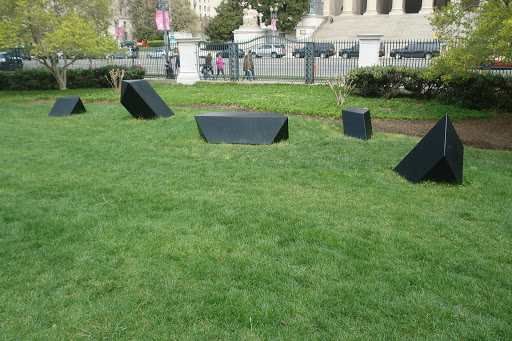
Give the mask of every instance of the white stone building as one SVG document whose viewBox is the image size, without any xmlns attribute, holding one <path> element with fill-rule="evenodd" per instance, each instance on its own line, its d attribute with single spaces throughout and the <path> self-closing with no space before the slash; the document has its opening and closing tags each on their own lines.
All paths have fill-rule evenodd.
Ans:
<svg viewBox="0 0 512 341">
<path fill-rule="evenodd" d="M 113 17 L 113 21 L 111 25 L 108 29 L 108 33 L 115 36 L 115 32 L 116 22 L 118 27 L 122 28 L 122 35 L 118 38 L 119 42 L 130 41 L 134 41 L 134 31 L 133 22 L 129 6 L 128 5 L 128 0 L 112 0 L 110 7 L 111 13 Z"/>
</svg>

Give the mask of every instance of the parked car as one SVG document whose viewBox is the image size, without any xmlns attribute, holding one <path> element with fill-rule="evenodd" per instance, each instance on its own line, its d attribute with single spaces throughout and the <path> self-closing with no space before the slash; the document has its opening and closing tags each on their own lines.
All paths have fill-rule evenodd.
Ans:
<svg viewBox="0 0 512 341">
<path fill-rule="evenodd" d="M 122 59 L 129 58 L 127 52 L 128 51 L 119 51 L 114 54 L 110 54 L 105 57 L 108 59 Z"/>
<path fill-rule="evenodd" d="M 10 55 L 18 56 L 25 60 L 31 60 L 32 58 L 30 54 L 21 49 L 11 49 L 6 52 L 12 54 Z"/>
<path fill-rule="evenodd" d="M 135 43 L 134 41 L 126 41 L 121 43 L 121 47 L 132 47 L 136 44 Z"/>
<path fill-rule="evenodd" d="M 0 52 L 0 70 L 5 71 L 12 71 L 16 69 L 24 67 L 23 66 L 23 62 L 21 58 L 17 57 L 11 58 L 10 54 L 7 52 Z M 14 59 L 17 58 L 19 59 Z"/>
<path fill-rule="evenodd" d="M 285 45 L 271 44 L 265 44 L 267 45 L 262 45 L 257 48 L 257 49 L 253 51 L 256 57 L 258 58 L 266 56 L 269 56 L 273 58 L 280 58 L 285 56 L 286 54 L 286 50 L 284 46 Z"/>
<path fill-rule="evenodd" d="M 334 45 L 330 43 L 314 43 L 314 57 L 327 58 L 328 58 L 334 55 L 335 53 Z M 297 58 L 304 58 L 305 56 L 305 47 L 301 48 L 298 48 L 294 49 L 293 55 Z"/>
<path fill-rule="evenodd" d="M 165 50 L 163 49 L 159 49 L 152 51 L 148 53 L 147 52 L 147 57 L 150 58 L 164 58 L 165 56 Z M 172 54 L 170 50 L 168 55 L 172 57 Z"/>
<path fill-rule="evenodd" d="M 502 56 L 497 57 L 493 57 L 491 56 L 490 58 L 486 60 L 481 63 L 479 63 L 479 67 L 482 69 L 505 69 L 512 68 L 512 62 L 504 57 Z"/>
<path fill-rule="evenodd" d="M 215 55 L 221 55 L 221 58 L 229 58 L 229 49 L 225 49 L 225 50 L 219 52 Z M 239 58 L 243 58 L 245 55 L 243 50 L 239 49 L 238 52 L 238 56 Z"/>
<path fill-rule="evenodd" d="M 356 57 L 356 58 L 359 57 L 359 43 L 358 43 L 349 48 L 342 49 L 341 48 L 339 52 L 339 56 L 345 59 Z M 383 43 L 381 43 L 380 46 L 379 53 L 379 57 L 383 57 L 385 55 L 385 51 Z"/>
<path fill-rule="evenodd" d="M 426 58 L 424 59 L 429 60 L 433 57 L 440 54 L 440 46 L 438 42 L 420 42 L 407 45 L 403 48 L 397 48 L 390 51 L 390 57 L 397 59 L 406 58 Z"/>
</svg>

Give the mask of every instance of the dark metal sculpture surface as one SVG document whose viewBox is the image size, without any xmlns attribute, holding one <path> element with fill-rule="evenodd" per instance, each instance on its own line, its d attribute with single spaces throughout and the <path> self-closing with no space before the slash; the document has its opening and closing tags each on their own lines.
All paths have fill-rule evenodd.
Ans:
<svg viewBox="0 0 512 341">
<path fill-rule="evenodd" d="M 408 180 L 414 183 L 421 181 L 448 182 L 456 182 L 462 185 L 463 173 L 463 145 L 459 138 L 449 118 L 446 114 L 425 136 L 397 166 L 394 170 Z"/>
<path fill-rule="evenodd" d="M 271 144 L 288 138 L 288 117 L 276 113 L 262 112 L 214 112 L 212 113 L 194 116 L 200 132 L 205 138 L 208 143 L 254 144 Z"/>
<path fill-rule="evenodd" d="M 68 116 L 72 114 L 78 114 L 86 112 L 86 110 L 79 96 L 70 96 L 68 97 L 61 97 L 57 99 L 52 108 L 49 114 L 49 116 L 55 117 L 59 117 Z"/>
<path fill-rule="evenodd" d="M 358 138 L 364 140 L 369 140 L 372 136 L 372 129 L 370 111 L 366 109 L 354 107 L 348 107 L 342 110 L 342 117 L 344 132 L 345 135 Z"/>
<path fill-rule="evenodd" d="M 172 111 L 146 80 L 128 80 L 122 82 L 121 89 L 121 103 L 130 113 L 130 114 L 136 118 L 152 119 L 158 117 L 169 117 L 175 115 Z"/>
</svg>

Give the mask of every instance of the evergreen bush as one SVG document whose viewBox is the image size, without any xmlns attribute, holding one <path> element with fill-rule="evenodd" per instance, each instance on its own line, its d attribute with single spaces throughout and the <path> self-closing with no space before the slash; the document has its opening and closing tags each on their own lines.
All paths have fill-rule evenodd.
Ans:
<svg viewBox="0 0 512 341">
<path fill-rule="evenodd" d="M 102 67 L 87 69 L 69 69 L 67 73 L 67 89 L 88 88 L 109 88 L 110 86 L 105 76 L 109 77 L 109 71 L 112 69 L 125 69 L 124 80 L 137 79 L 143 79 L 145 74 L 145 69 L 138 66 L 129 66 L 131 67 L 112 65 Z M 33 69 L 21 69 L 11 72 L 4 72 L 0 73 L 0 90 L 53 90 L 58 89 L 57 83 L 50 71 L 45 68 L 35 68 Z"/>
<path fill-rule="evenodd" d="M 353 69 L 349 74 L 349 79 L 353 81 L 354 86 L 363 97 L 378 97 L 389 99 L 399 93 L 422 99 L 437 98 L 446 104 L 454 104 L 464 108 L 481 110 L 486 109 L 512 110 L 512 77 L 502 75 L 489 72 L 475 72 L 471 71 L 448 75 L 438 74 L 429 69 L 418 68 L 414 69 L 402 67 L 386 67 L 375 66 Z"/>
</svg>

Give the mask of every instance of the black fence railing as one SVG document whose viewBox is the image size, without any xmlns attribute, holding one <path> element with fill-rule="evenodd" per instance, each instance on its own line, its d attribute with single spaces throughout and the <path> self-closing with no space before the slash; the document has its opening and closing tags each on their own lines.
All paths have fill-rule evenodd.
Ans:
<svg viewBox="0 0 512 341">
<path fill-rule="evenodd" d="M 248 80 L 312 84 L 325 82 L 327 77 L 346 74 L 351 70 L 358 67 L 359 57 L 359 42 L 355 40 L 300 42 L 277 36 L 264 36 L 249 41 L 236 43 L 203 43 L 197 46 L 198 70 L 201 79 L 235 81 Z M 168 64 L 163 56 L 163 48 L 159 47 L 139 48 L 138 53 L 127 56 L 122 54 L 113 55 L 106 59 L 79 59 L 70 68 L 95 68 L 107 65 L 140 66 L 146 69 L 146 78 L 176 78 L 179 72 L 175 65 L 177 49 L 170 49 L 170 63 Z M 379 51 L 379 66 L 402 66 L 414 68 L 426 68 L 435 58 L 446 50 L 445 45 L 433 40 L 394 40 L 392 41 L 382 41 Z M 505 75 L 512 76 L 512 64 L 507 64 L 497 59 L 483 63 L 478 71 L 488 70 Z M 23 68 L 42 67 L 36 60 L 24 60 Z M 247 75 L 247 62 L 254 66 Z M 211 67 L 206 67 L 207 61 L 211 59 Z M 170 75 L 168 65 L 173 67 Z M 217 63 L 219 56 L 222 62 Z M 251 56 L 247 57 L 250 50 Z"/>
</svg>

